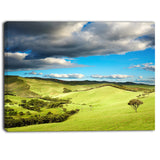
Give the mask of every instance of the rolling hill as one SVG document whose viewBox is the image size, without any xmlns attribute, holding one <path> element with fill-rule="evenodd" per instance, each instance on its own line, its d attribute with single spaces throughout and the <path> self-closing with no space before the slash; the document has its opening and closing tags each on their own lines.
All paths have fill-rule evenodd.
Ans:
<svg viewBox="0 0 160 160">
<path fill-rule="evenodd" d="M 15 77 L 9 76 L 5 78 L 5 90 L 7 90 L 14 93 L 16 95 L 6 95 L 5 98 L 8 98 L 17 103 L 16 104 L 9 106 L 21 111 L 28 112 L 25 109 L 17 105 L 23 99 L 29 100 L 30 99 L 47 96 L 52 97 L 57 97 L 61 99 L 71 99 L 71 103 L 62 105 L 68 110 L 80 109 L 79 112 L 71 116 L 65 121 L 58 123 L 51 123 L 31 125 L 22 127 L 10 128 L 5 129 L 8 131 L 83 131 L 114 130 L 154 130 L 155 108 L 155 99 L 154 86 L 145 85 L 139 84 L 116 84 L 104 82 L 103 83 L 86 81 L 81 84 L 78 82 L 73 82 L 73 84 L 70 82 L 60 81 L 48 79 L 30 78 Z M 151 91 L 152 93 L 147 94 L 138 98 L 144 103 L 139 108 L 137 113 L 127 104 L 130 99 L 135 99 L 138 95 L 142 95 L 146 91 Z M 59 113 L 61 112 L 61 109 L 51 109 L 43 108 L 42 112 L 38 114 L 43 114 L 49 111 Z M 63 88 L 67 88 L 71 90 L 71 92 L 63 93 Z M 36 111 L 32 111 L 32 115 L 37 114 Z M 27 93 L 21 93 L 25 91 Z"/>
</svg>

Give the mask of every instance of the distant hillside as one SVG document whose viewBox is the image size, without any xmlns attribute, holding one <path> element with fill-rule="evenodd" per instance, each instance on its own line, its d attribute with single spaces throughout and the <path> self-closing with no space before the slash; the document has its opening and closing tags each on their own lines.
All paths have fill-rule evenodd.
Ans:
<svg viewBox="0 0 160 160">
<path fill-rule="evenodd" d="M 65 88 L 66 88 L 73 92 L 78 91 L 86 90 L 90 90 L 96 88 L 107 86 L 111 86 L 117 88 L 130 91 L 140 91 L 148 89 L 154 89 L 154 86 L 142 84 L 137 84 L 132 82 L 116 83 L 104 81 L 87 81 L 89 80 L 81 81 L 66 81 L 55 79 L 48 78 L 28 77 L 9 76 L 5 76 L 4 80 L 5 84 L 5 94 L 18 95 L 16 96 L 27 97 L 31 97 L 50 96 L 58 96 L 58 95 L 63 93 L 64 89 Z"/>
<path fill-rule="evenodd" d="M 10 94 L 19 96 L 24 97 L 38 97 L 38 94 L 34 93 L 35 92 L 30 91 L 30 86 L 26 83 L 25 82 L 21 77 L 15 76 L 5 76 L 4 80 L 5 86 L 5 94 Z"/>
<path fill-rule="evenodd" d="M 90 84 L 103 83 L 108 83 L 122 85 L 144 85 L 149 86 L 153 86 L 155 85 L 151 85 L 142 83 L 128 82 L 116 82 L 102 81 L 93 81 L 89 80 L 79 81 L 68 81 L 62 80 L 51 78 L 47 78 L 33 77 L 24 77 L 26 78 L 33 79 L 48 80 L 61 83 L 65 84 L 78 85 Z"/>
</svg>

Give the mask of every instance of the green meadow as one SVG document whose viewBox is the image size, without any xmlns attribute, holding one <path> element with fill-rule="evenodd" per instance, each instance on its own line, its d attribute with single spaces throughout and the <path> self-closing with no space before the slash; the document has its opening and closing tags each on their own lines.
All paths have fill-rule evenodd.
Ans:
<svg viewBox="0 0 160 160">
<path fill-rule="evenodd" d="M 4 111 L 6 108 L 17 113 L 11 114 L 6 111 L 5 118 L 8 122 L 7 126 L 10 126 L 12 119 L 24 121 L 26 119 L 34 119 L 38 117 L 47 118 L 47 116 L 55 120 L 42 121 L 41 124 L 37 121 L 31 124 L 13 127 L 5 127 L 5 130 L 10 132 L 33 131 L 103 131 L 126 130 L 155 130 L 155 97 L 154 86 L 139 84 L 116 84 L 105 82 L 104 83 L 88 81 L 78 82 L 67 82 L 58 80 L 31 78 L 25 78 L 13 76 L 5 76 L 5 106 Z M 131 99 L 138 99 L 144 103 L 139 106 L 137 114 L 128 103 Z M 37 104 L 30 107 L 30 106 L 35 99 Z M 68 91 L 64 92 L 65 87 Z M 23 100 L 27 101 L 22 104 Z M 20 112 L 24 112 L 21 116 Z M 54 118 L 56 117 L 60 117 L 59 119 Z M 48 99 L 44 97 L 49 97 Z M 40 105 L 40 103 L 45 105 Z"/>
</svg>

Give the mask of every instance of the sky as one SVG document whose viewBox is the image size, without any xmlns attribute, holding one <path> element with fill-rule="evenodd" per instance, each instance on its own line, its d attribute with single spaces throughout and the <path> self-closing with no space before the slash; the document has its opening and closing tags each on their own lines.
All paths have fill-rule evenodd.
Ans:
<svg viewBox="0 0 160 160">
<path fill-rule="evenodd" d="M 101 81 L 124 82 L 128 81 L 133 82 L 150 84 L 154 84 L 155 80 L 155 26 L 153 22 L 103 22 L 98 21 L 96 22 L 6 22 L 4 25 L 4 43 L 5 75 L 15 75 L 23 77 L 32 77 L 53 78 L 65 80 L 94 80 Z"/>
</svg>

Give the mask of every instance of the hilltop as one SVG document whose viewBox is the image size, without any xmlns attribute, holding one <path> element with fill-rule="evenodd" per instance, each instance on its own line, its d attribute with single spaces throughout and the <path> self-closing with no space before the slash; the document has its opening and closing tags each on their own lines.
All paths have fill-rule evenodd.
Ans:
<svg viewBox="0 0 160 160">
<path fill-rule="evenodd" d="M 154 85 L 141 84 L 130 82 L 114 82 L 116 83 L 105 81 L 91 81 L 87 80 L 83 81 L 67 81 L 55 79 L 48 78 L 30 77 L 9 76 L 8 76 L 5 76 L 4 80 L 5 86 L 5 92 L 10 92 L 22 97 L 38 97 L 44 95 L 50 94 L 51 96 L 53 95 L 57 95 L 63 93 L 63 88 L 65 88 L 65 87 L 71 90 L 72 91 L 84 90 L 96 88 L 97 87 L 110 86 L 123 89 L 125 90 L 129 90 L 134 91 L 148 89 L 153 89 L 154 91 Z M 57 86 L 58 84 L 58 88 Z"/>
</svg>

